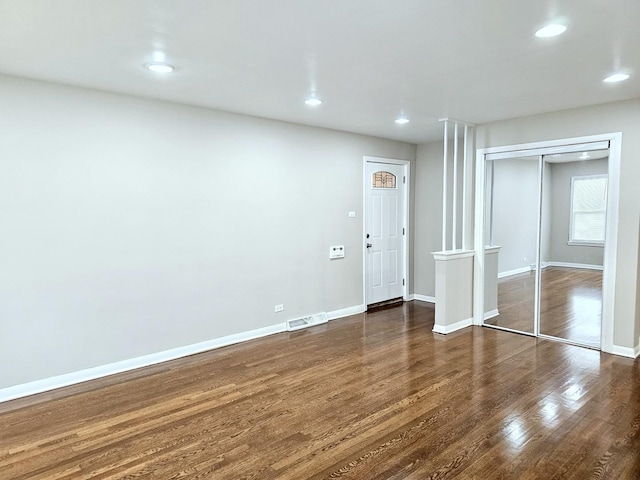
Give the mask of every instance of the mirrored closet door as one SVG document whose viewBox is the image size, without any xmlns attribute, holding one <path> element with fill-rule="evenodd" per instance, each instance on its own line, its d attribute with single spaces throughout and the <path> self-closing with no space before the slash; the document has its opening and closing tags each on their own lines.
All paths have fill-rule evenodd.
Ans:
<svg viewBox="0 0 640 480">
<path fill-rule="evenodd" d="M 602 294 L 603 267 L 608 183 L 608 150 L 544 155 L 540 244 L 540 300 L 539 319 L 540 335 L 553 337 L 599 349 L 601 336 Z"/>
<path fill-rule="evenodd" d="M 485 162 L 485 285 L 485 314 L 484 325 L 530 335 L 552 338 L 593 348 L 600 348 L 602 317 L 602 286 L 607 200 L 608 147 L 599 144 L 597 149 L 585 148 L 581 151 L 507 157 L 487 158 Z"/>
<path fill-rule="evenodd" d="M 486 283 L 485 288 L 497 288 L 497 308 L 492 310 L 484 324 L 531 335 L 535 335 L 536 299 L 536 264 L 537 252 L 539 196 L 539 162 L 537 156 L 524 158 L 507 158 L 486 162 L 486 219 L 485 223 L 486 245 L 491 246 L 496 253 L 497 267 L 490 270 L 497 276 Z"/>
</svg>

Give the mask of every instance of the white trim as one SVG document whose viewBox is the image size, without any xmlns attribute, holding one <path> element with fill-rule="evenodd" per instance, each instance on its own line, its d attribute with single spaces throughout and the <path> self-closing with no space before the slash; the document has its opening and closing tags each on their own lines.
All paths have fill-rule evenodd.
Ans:
<svg viewBox="0 0 640 480">
<path fill-rule="evenodd" d="M 484 313 L 484 259 L 483 250 L 484 246 L 485 184 L 485 156 L 490 155 L 494 158 L 505 158 L 517 156 L 535 156 L 553 153 L 559 153 L 593 147 L 595 142 L 609 142 L 608 176 L 609 174 L 606 232 L 606 242 L 604 250 L 602 329 L 601 350 L 612 354 L 615 311 L 615 292 L 617 247 L 618 239 L 620 171 L 622 138 L 622 132 L 611 133 L 513 145 L 476 149 L 475 223 L 474 242 L 476 253 L 474 267 L 474 324 L 482 325 Z"/>
<path fill-rule="evenodd" d="M 640 352 L 638 347 L 634 348 L 630 347 L 624 347 L 613 345 L 611 353 L 615 355 L 631 358 L 636 358 L 639 356 Z"/>
<path fill-rule="evenodd" d="M 636 358 L 640 357 L 640 341 L 639 339 L 639 344 L 635 347 L 634 351 L 635 355 L 635 359 Z"/>
<path fill-rule="evenodd" d="M 585 264 L 576 263 L 560 262 L 546 262 L 542 267 L 563 267 L 567 268 L 586 269 L 603 271 L 603 266 L 599 265 Z"/>
<path fill-rule="evenodd" d="M 449 143 L 448 134 L 448 120 L 444 119 L 443 150 L 443 172 L 442 195 L 442 251 L 447 251 L 447 222 L 448 200 L 448 141 Z"/>
<path fill-rule="evenodd" d="M 534 266 L 535 271 L 534 310 L 534 336 L 538 337 L 540 334 L 540 322 L 541 276 L 540 269 L 542 261 L 542 235 L 543 198 L 544 174 L 544 156 L 540 153 L 538 160 L 539 164 L 538 181 L 538 212 L 537 221 L 536 244 L 536 258 Z"/>
<path fill-rule="evenodd" d="M 253 330 L 230 335 L 211 340 L 125 360 L 91 368 L 0 389 L 0 403 L 97 379 L 161 363 L 247 341 L 252 340 L 287 331 L 286 322 Z M 333 320 L 365 312 L 365 305 L 358 305 L 350 307 L 327 312 L 328 320 Z"/>
<path fill-rule="evenodd" d="M 471 127 L 475 127 L 476 125 L 477 124 L 467 122 L 453 118 L 448 117 L 438 119 L 439 122 L 453 122 L 466 126 Z"/>
<path fill-rule="evenodd" d="M 453 165 L 452 166 L 452 219 L 452 250 L 458 250 L 457 235 L 457 225 L 458 195 L 457 191 L 458 177 L 458 157 L 459 135 L 458 123 L 454 123 Z"/>
<path fill-rule="evenodd" d="M 486 167 L 485 156 L 483 149 L 476 149 L 475 195 L 474 202 L 475 206 L 474 225 L 474 245 L 476 253 L 474 262 L 473 275 L 473 321 L 474 325 L 484 325 L 484 287 L 485 265 L 485 230 L 484 226 L 485 220 L 485 175 Z"/>
<path fill-rule="evenodd" d="M 0 403 L 48 391 L 145 367 L 239 343 L 286 331 L 286 322 L 253 330 L 230 335 L 211 340 L 125 360 L 87 369 L 47 378 L 0 389 Z"/>
<path fill-rule="evenodd" d="M 520 268 L 498 273 L 498 277 L 499 279 L 510 276 L 525 273 L 531 272 L 532 270 L 530 266 L 525 266 L 527 267 L 522 267 Z"/>
<path fill-rule="evenodd" d="M 622 142 L 622 133 L 609 134 L 610 140 L 608 167 L 608 190 L 604 255 L 603 260 L 603 300 L 602 323 L 601 350 L 605 352 L 612 352 L 614 343 L 615 296 L 617 260 L 618 231 L 620 203 L 620 173 Z"/>
<path fill-rule="evenodd" d="M 330 321 L 362 313 L 366 311 L 366 307 L 363 303 L 362 305 L 358 305 L 341 309 L 335 310 L 327 313 L 329 322 Z"/>
<path fill-rule="evenodd" d="M 362 304 L 367 305 L 366 295 L 367 287 L 367 249 L 365 245 L 367 242 L 366 234 L 367 234 L 366 228 L 367 222 L 367 203 L 368 191 L 366 182 L 368 178 L 367 171 L 367 156 L 363 157 L 362 182 L 362 243 L 363 241 L 362 250 Z"/>
<path fill-rule="evenodd" d="M 362 236 L 363 242 L 363 304 L 367 305 L 366 291 L 367 283 L 366 271 L 367 267 L 366 248 L 364 248 L 364 243 L 366 243 L 366 214 L 368 178 L 366 168 L 368 163 L 390 164 L 403 166 L 403 174 L 406 179 L 404 186 L 403 213 L 403 226 L 405 233 L 403 237 L 403 277 L 405 281 L 403 287 L 403 292 L 402 296 L 404 301 L 408 301 L 410 288 L 409 275 L 409 249 L 410 227 L 409 217 L 410 201 L 410 189 L 411 179 L 410 174 L 411 170 L 410 166 L 411 162 L 407 160 L 368 156 L 363 156 L 363 205 L 362 226 L 363 234 Z"/>
<path fill-rule="evenodd" d="M 467 327 L 472 326 L 473 322 L 473 318 L 467 318 L 469 319 L 462 320 L 449 325 L 434 325 L 433 332 L 440 334 L 449 334 Z"/>
<path fill-rule="evenodd" d="M 412 299 L 415 300 L 432 303 L 435 304 L 435 298 L 434 296 L 430 296 L 419 294 L 414 294 Z"/>
<path fill-rule="evenodd" d="M 485 321 L 495 317 L 499 315 L 499 313 L 498 309 L 494 309 L 492 310 L 484 313 L 484 319 Z"/>
<path fill-rule="evenodd" d="M 469 127 L 464 124 L 463 145 L 463 166 L 462 189 L 462 233 L 461 231 L 462 241 L 461 245 L 462 249 L 469 249 L 468 234 L 468 213 L 469 207 L 468 200 L 469 190 L 467 186 L 469 182 L 468 175 L 468 133 Z"/>
<path fill-rule="evenodd" d="M 472 257 L 475 255 L 475 251 L 471 250 L 450 250 L 452 251 L 447 251 L 431 252 L 435 260 L 444 260 L 442 261 L 454 260 L 462 258 Z"/>
<path fill-rule="evenodd" d="M 567 153 L 582 152 L 588 150 L 605 150 L 609 147 L 606 142 L 611 140 L 610 134 L 597 135 L 528 143 L 522 144 L 484 148 L 487 158 L 489 161 L 511 158 L 515 158 L 556 154 Z"/>
<path fill-rule="evenodd" d="M 598 241 L 591 239 L 574 239 L 575 219 L 576 212 L 574 208 L 575 192 L 575 185 L 576 181 L 601 179 L 605 179 L 605 198 L 606 194 L 608 181 L 608 174 L 596 174 L 592 175 L 577 175 L 571 176 L 570 208 L 569 233 L 568 245 L 573 246 L 587 246 L 604 247 L 604 240 Z M 606 197 L 605 199 L 604 212 L 600 211 L 600 213 L 604 213 L 604 221 L 606 226 Z"/>
</svg>

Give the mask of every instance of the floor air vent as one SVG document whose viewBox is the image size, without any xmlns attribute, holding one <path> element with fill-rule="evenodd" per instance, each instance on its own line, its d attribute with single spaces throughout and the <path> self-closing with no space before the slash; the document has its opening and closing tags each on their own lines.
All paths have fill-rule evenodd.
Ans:
<svg viewBox="0 0 640 480">
<path fill-rule="evenodd" d="M 329 320 L 327 315 L 325 312 L 313 315 L 297 319 L 289 320 L 287 322 L 287 331 L 293 331 L 325 323 Z"/>
</svg>

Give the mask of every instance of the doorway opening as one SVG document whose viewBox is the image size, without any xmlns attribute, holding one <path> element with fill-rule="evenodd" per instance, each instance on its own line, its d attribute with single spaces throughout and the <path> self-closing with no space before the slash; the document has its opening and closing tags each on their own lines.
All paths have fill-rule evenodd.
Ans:
<svg viewBox="0 0 640 480">
<path fill-rule="evenodd" d="M 408 161 L 365 156 L 364 160 L 363 189 L 364 194 L 363 237 L 363 282 L 364 304 L 368 308 L 407 300 L 408 284 L 408 233 L 409 165 Z"/>
</svg>

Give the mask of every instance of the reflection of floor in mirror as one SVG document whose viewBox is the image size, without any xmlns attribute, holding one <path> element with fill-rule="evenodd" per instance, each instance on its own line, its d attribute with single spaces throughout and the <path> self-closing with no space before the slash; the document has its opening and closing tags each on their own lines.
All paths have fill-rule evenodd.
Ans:
<svg viewBox="0 0 640 480">
<path fill-rule="evenodd" d="M 542 270 L 540 314 L 540 333 L 591 346 L 598 347 L 600 343 L 602 298 L 602 272 L 597 270 L 556 267 L 547 267 Z M 526 332 L 533 333 L 535 273 L 531 272 L 502 278 L 498 282 L 498 305 L 499 315 L 484 323 Z"/>
</svg>

